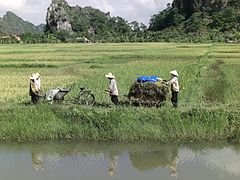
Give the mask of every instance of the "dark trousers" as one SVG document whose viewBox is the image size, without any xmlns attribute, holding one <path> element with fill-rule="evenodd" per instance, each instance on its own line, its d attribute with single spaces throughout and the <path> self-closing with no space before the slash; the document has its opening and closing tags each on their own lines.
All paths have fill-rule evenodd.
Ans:
<svg viewBox="0 0 240 180">
<path fill-rule="evenodd" d="M 31 100 L 33 104 L 36 104 L 37 103 L 39 99 L 38 95 L 34 94 L 31 95 Z"/>
<path fill-rule="evenodd" d="M 172 92 L 171 102 L 172 102 L 173 107 L 177 108 L 178 106 L 178 92 Z"/>
<path fill-rule="evenodd" d="M 116 105 L 120 104 L 119 103 L 118 98 L 119 97 L 114 95 L 112 96 L 111 97 L 111 101 Z"/>
</svg>

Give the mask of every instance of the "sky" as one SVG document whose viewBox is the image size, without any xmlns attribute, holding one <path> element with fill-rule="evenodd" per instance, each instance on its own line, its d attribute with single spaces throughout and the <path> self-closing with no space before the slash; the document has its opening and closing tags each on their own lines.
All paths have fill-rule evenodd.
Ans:
<svg viewBox="0 0 240 180">
<path fill-rule="evenodd" d="M 148 26 L 151 15 L 152 15 L 157 13 L 165 8 L 166 8 L 167 3 L 172 2 L 172 0 L 67 0 L 68 4 L 72 6 L 78 5 L 82 7 L 89 6 L 99 9 L 104 12 L 110 12 L 112 17 L 117 16 L 123 17 L 125 19 L 129 22 L 136 20 L 143 23 Z M 51 0 L 0 0 L 0 17 L 2 17 L 7 11 L 11 11 L 23 19 L 32 23 L 38 25 L 45 22 L 46 13 L 47 9 L 51 3 Z"/>
</svg>

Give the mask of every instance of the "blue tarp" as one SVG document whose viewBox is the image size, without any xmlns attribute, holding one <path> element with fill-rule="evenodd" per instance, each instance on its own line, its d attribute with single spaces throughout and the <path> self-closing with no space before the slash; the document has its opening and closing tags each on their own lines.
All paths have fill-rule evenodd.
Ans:
<svg viewBox="0 0 240 180">
<path fill-rule="evenodd" d="M 157 82 L 158 76 L 141 76 L 137 78 L 137 82 L 141 82 L 142 83 L 146 82 L 150 82 L 154 83 Z"/>
</svg>

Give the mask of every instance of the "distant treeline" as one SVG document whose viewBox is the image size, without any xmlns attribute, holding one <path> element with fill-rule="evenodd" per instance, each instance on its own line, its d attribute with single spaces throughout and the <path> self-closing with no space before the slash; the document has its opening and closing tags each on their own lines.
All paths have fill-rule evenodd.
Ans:
<svg viewBox="0 0 240 180">
<path fill-rule="evenodd" d="M 0 36 L 0 43 L 4 44 L 23 43 L 69 43 L 106 43 L 108 42 L 113 43 L 136 42 L 171 42 L 200 43 L 215 42 L 240 43 L 240 32 L 229 32 L 227 33 L 211 31 L 207 33 L 187 33 L 189 34 L 179 33 L 176 28 L 171 31 L 163 31 L 155 32 L 151 31 L 139 32 L 135 32 L 129 33 L 119 36 L 91 37 L 72 35 L 65 33 L 67 32 L 55 34 L 32 34 L 30 33 L 21 35 L 21 40 L 17 40 L 15 36 L 10 36 L 2 38 Z"/>
</svg>

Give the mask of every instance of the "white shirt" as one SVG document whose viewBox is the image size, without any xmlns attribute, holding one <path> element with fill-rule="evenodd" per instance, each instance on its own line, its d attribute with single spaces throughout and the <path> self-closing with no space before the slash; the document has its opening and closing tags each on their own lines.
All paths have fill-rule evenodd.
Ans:
<svg viewBox="0 0 240 180">
<path fill-rule="evenodd" d="M 174 92 L 179 92 L 179 88 L 180 90 L 179 85 L 178 79 L 175 75 L 169 82 L 171 83 L 171 90 Z"/>
<path fill-rule="evenodd" d="M 35 86 L 37 91 L 40 91 L 41 87 L 41 82 L 40 78 L 39 78 L 35 80 Z"/>
<path fill-rule="evenodd" d="M 110 81 L 109 88 L 109 92 L 110 96 L 118 96 L 118 92 L 116 80 L 115 79 L 111 79 Z"/>
</svg>

